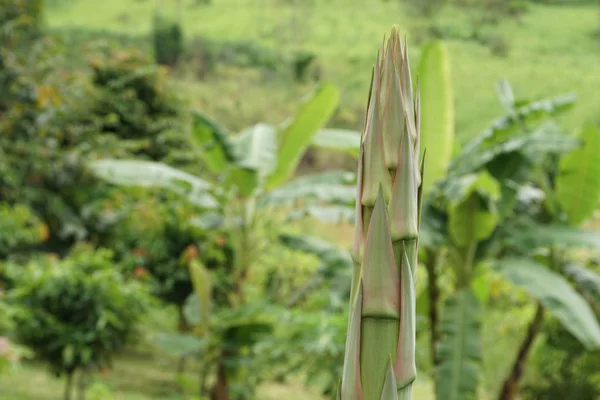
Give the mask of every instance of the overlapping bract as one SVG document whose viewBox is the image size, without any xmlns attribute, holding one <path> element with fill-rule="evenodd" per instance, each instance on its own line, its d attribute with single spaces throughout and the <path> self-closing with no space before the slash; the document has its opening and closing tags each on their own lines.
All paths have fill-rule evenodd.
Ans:
<svg viewBox="0 0 600 400">
<path fill-rule="evenodd" d="M 351 307 L 342 380 L 339 396 L 340 400 L 388 400 L 412 398 L 412 383 L 416 377 L 415 354 L 415 281 L 422 170 L 419 166 L 419 95 L 414 95 L 406 44 L 401 41 L 398 29 L 394 27 L 388 40 L 381 46 L 373 72 L 367 112 L 360 150 L 356 210 L 356 225 L 352 253 L 355 269 L 353 279 Z"/>
</svg>

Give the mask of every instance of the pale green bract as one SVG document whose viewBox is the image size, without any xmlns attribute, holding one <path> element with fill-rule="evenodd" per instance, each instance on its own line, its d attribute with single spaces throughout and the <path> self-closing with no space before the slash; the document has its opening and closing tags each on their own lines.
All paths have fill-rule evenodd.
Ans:
<svg viewBox="0 0 600 400">
<path fill-rule="evenodd" d="M 373 73 L 364 131 L 361 138 L 359 157 L 355 236 L 351 254 L 354 266 L 350 313 L 342 378 L 338 398 L 342 400 L 401 400 L 412 399 L 412 386 L 416 376 L 415 353 L 415 285 L 422 176 L 422 161 L 419 169 L 420 113 L 419 89 L 414 93 L 407 53 L 406 43 L 402 44 L 397 27 L 393 27 L 389 38 L 381 47 Z"/>
</svg>

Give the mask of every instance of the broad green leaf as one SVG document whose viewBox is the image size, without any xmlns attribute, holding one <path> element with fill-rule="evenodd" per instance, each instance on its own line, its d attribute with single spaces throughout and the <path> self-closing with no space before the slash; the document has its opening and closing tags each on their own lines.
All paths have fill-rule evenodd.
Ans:
<svg viewBox="0 0 600 400">
<path fill-rule="evenodd" d="M 428 198 L 423 205 L 421 215 L 421 223 L 419 235 L 419 247 L 438 248 L 448 245 L 448 236 L 447 217 L 446 212 L 435 207 L 433 205 L 430 198 Z"/>
<path fill-rule="evenodd" d="M 340 129 L 322 129 L 317 132 L 313 138 L 312 145 L 316 147 L 344 152 L 354 157 L 358 157 L 359 153 L 361 134 L 360 132 Z"/>
<path fill-rule="evenodd" d="M 475 241 L 481 241 L 488 238 L 492 234 L 498 223 L 499 219 L 496 204 L 500 197 L 500 184 L 485 171 L 476 175 L 468 175 L 453 183 L 447 192 L 450 202 L 448 231 L 454 242 L 459 246 L 466 246 Z"/>
<path fill-rule="evenodd" d="M 200 178 L 162 163 L 149 161 L 127 160 L 104 159 L 91 163 L 90 167 L 93 173 L 97 176 L 111 183 L 119 185 L 128 186 L 155 187 L 168 189 L 181 195 L 185 195 L 191 202 L 205 208 L 214 208 L 219 204 L 209 192 L 213 188 L 210 183 Z"/>
<path fill-rule="evenodd" d="M 556 196 L 559 203 L 567 215 L 569 222 L 573 225 L 578 226 L 584 221 L 590 218 L 598 206 L 600 198 L 600 131 L 595 124 L 589 123 L 583 127 L 579 134 L 579 138 L 583 141 L 583 145 L 579 148 L 562 157 L 559 166 L 559 172 L 556 182 Z"/>
<path fill-rule="evenodd" d="M 209 271 L 197 260 L 192 260 L 189 264 L 189 270 L 195 293 L 197 297 L 199 307 L 201 324 L 207 330 L 210 322 L 211 299 L 212 285 Z"/>
<path fill-rule="evenodd" d="M 200 112 L 195 112 L 194 117 L 194 123 L 192 129 L 192 141 L 198 148 L 205 165 L 211 172 L 219 174 L 224 172 L 234 159 L 234 152 L 232 143 L 229 141 L 228 134 L 216 123 Z"/>
<path fill-rule="evenodd" d="M 202 317 L 202 313 L 200 303 L 198 296 L 194 293 L 193 293 L 187 297 L 184 303 L 183 310 L 183 314 L 187 323 L 191 326 L 202 326 L 204 321 Z"/>
<path fill-rule="evenodd" d="M 273 170 L 276 164 L 277 150 L 277 137 L 275 128 L 269 125 L 260 123 L 253 126 L 245 130 L 231 141 L 236 159 L 233 167 L 230 171 L 229 177 L 242 196 L 248 196 L 254 193 L 261 183 Z"/>
<path fill-rule="evenodd" d="M 285 217 L 289 221 L 298 220 L 307 217 L 311 217 L 323 223 L 334 223 L 345 222 L 354 223 L 355 213 L 354 207 L 341 205 L 331 205 L 329 206 L 310 206 L 292 211 Z"/>
<path fill-rule="evenodd" d="M 552 123 L 548 123 L 541 126 L 532 133 L 515 133 L 511 131 L 499 137 L 491 136 L 486 139 L 480 138 L 476 138 L 465 147 L 462 152 L 453 159 L 449 168 L 452 175 L 458 175 L 471 173 L 483 167 L 489 163 L 503 155 L 510 153 L 517 152 L 527 156 L 536 155 L 540 153 L 554 153 L 559 154 L 567 152 L 577 147 L 580 142 L 578 139 L 561 133 L 556 125 Z"/>
<path fill-rule="evenodd" d="M 446 172 L 451 158 L 454 144 L 454 104 L 452 82 L 451 64 L 447 49 L 443 41 L 433 41 L 426 44 L 423 48 L 418 71 L 420 91 L 421 111 L 421 148 L 427 150 L 427 158 L 425 162 L 425 169 L 428 178 L 424 181 L 424 190 L 426 191 L 432 186 L 434 182 L 446 176 Z"/>
<path fill-rule="evenodd" d="M 567 226 L 532 224 L 517 224 L 507 228 L 506 239 L 509 243 L 518 248 L 524 250 L 530 250 L 541 247 L 572 248 L 587 248 L 600 251 L 600 231 L 585 231 L 580 229 Z"/>
<path fill-rule="evenodd" d="M 325 84 L 319 88 L 313 96 L 301 106 L 293 119 L 283 127 L 279 133 L 279 150 L 277 156 L 277 164 L 274 171 L 269 178 L 267 187 L 271 189 L 276 187 L 282 184 L 292 177 L 306 149 L 311 143 L 316 132 L 325 125 L 337 107 L 339 99 L 339 90 L 334 86 L 330 84 Z"/>
<path fill-rule="evenodd" d="M 524 288 L 528 293 L 537 299 L 562 323 L 563 327 L 579 340 L 587 349 L 591 350 L 600 348 L 600 326 L 593 312 L 588 304 L 571 286 L 567 280 L 545 266 L 530 259 L 522 258 L 508 258 L 498 262 L 496 266 L 509 281 Z"/>
<path fill-rule="evenodd" d="M 152 342 L 158 346 L 162 350 L 171 355 L 180 357 L 186 355 L 198 352 L 204 347 L 205 343 L 204 341 L 196 336 L 190 334 L 170 333 L 158 333 L 152 338 Z"/>
<path fill-rule="evenodd" d="M 499 99 L 501 103 L 507 112 L 512 112 L 515 106 L 515 100 L 512 88 L 509 82 L 505 79 L 501 79 L 497 84 L 497 90 Z"/>
<path fill-rule="evenodd" d="M 256 169 L 244 168 L 236 166 L 231 169 L 230 168 L 229 177 L 232 183 L 236 186 L 239 191 L 239 194 L 244 197 L 249 196 L 255 193 L 260 184 L 260 178 L 259 173 Z"/>
<path fill-rule="evenodd" d="M 477 165 L 481 166 L 494 157 L 494 151 L 489 151 L 523 129 L 524 125 L 537 122 L 545 117 L 554 116 L 571 108 L 575 104 L 576 96 L 571 94 L 556 97 L 518 105 L 517 109 L 505 116 L 494 120 L 491 126 L 465 145 L 452 160 L 449 170 L 454 174 L 461 174 L 473 172 Z M 557 140 L 547 140 L 538 137 L 534 142 L 528 144 L 537 146 L 547 144 L 559 151 Z M 518 147 L 525 148 L 518 144 L 514 145 Z"/>
<path fill-rule="evenodd" d="M 479 381 L 481 367 L 480 363 L 482 359 L 481 334 L 482 307 L 474 293 L 468 289 L 462 289 L 446 299 L 440 322 L 440 341 L 438 345 L 439 364 L 436 370 L 435 377 L 436 395 L 438 399 L 451 400 L 475 400 Z"/>
<path fill-rule="evenodd" d="M 270 334 L 273 329 L 273 324 L 277 321 L 277 316 L 280 311 L 279 307 L 271 305 L 263 301 L 255 301 L 251 303 L 242 305 L 237 307 L 221 309 L 214 315 L 212 327 L 221 332 L 223 345 L 232 348 L 242 348 L 253 345 L 264 336 Z"/>
<path fill-rule="evenodd" d="M 571 263 L 565 269 L 565 274 L 576 283 L 578 290 L 594 308 L 595 307 L 597 312 L 600 312 L 600 276 L 595 273 L 591 270 L 579 264 Z"/>
<path fill-rule="evenodd" d="M 237 159 L 236 164 L 241 167 L 258 171 L 261 175 L 265 176 L 272 172 L 276 164 L 277 152 L 277 134 L 275 128 L 262 122 L 244 130 L 232 141 Z"/>
<path fill-rule="evenodd" d="M 531 173 L 532 167 L 539 164 L 531 161 L 519 151 L 504 153 L 497 156 L 486 165 L 487 171 L 501 184 L 501 201 L 498 202 L 498 210 L 501 218 L 514 214 L 515 206 L 518 200 L 519 190 L 531 180 Z"/>
<path fill-rule="evenodd" d="M 298 202 L 305 204 L 316 201 L 327 204 L 351 204 L 355 201 L 356 195 L 355 174 L 344 171 L 330 171 L 326 172 L 313 174 L 297 178 L 265 195 L 261 200 L 261 204 L 282 204 Z"/>
<path fill-rule="evenodd" d="M 472 288 L 474 293 L 482 304 L 486 304 L 489 298 L 490 292 L 490 281 L 489 276 L 488 269 L 480 268 L 474 268 L 478 273 L 473 279 L 471 283 Z"/>
<path fill-rule="evenodd" d="M 334 274 L 336 270 L 343 269 L 352 269 L 353 263 L 348 251 L 340 249 L 326 241 L 316 237 L 308 236 L 300 236 L 288 234 L 281 234 L 278 239 L 287 247 L 291 249 L 304 252 L 315 256 L 325 265 L 326 269 L 322 273 L 327 276 Z"/>
<path fill-rule="evenodd" d="M 205 231 L 211 230 L 223 226 L 224 222 L 224 218 L 223 214 L 219 212 L 210 211 L 208 212 L 204 212 L 197 216 L 190 219 L 190 224 L 201 229 Z"/>
</svg>

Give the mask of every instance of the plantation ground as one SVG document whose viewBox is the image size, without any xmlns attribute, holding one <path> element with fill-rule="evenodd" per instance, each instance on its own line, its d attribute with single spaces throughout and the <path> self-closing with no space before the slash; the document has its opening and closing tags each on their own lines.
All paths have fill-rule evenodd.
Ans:
<svg viewBox="0 0 600 400">
<path fill-rule="evenodd" d="M 105 376 L 95 378 L 88 393 L 90 398 L 94 400 L 147 400 L 151 399 L 172 400 L 191 400 L 196 398 L 181 393 L 174 381 L 173 374 L 175 363 L 165 364 L 147 357 L 131 355 L 116 360 L 115 369 Z M 21 367 L 14 376 L 4 376 L 0 381 L 2 388 L 0 399 L 5 400 L 56 400 L 63 389 L 64 382 L 53 377 L 46 372 L 43 366 L 34 364 L 28 364 Z M 300 383 L 289 383 L 285 384 L 269 383 L 262 386 L 257 395 L 256 399 L 267 400 L 318 400 L 325 399 L 314 392 L 309 391 Z M 433 398 L 428 385 L 417 385 L 415 394 L 416 398 L 425 400 Z M 105 397 L 94 397 L 94 383 L 100 383 L 111 389 L 111 396 Z M 188 380 L 193 383 L 193 376 L 188 375 Z"/>
</svg>

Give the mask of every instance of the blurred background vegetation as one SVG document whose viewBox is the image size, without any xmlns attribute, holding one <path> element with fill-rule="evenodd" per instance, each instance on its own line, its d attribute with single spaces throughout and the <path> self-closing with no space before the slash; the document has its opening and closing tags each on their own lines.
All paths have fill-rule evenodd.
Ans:
<svg viewBox="0 0 600 400">
<path fill-rule="evenodd" d="M 105 0 L 0 0 L 0 400 L 93 399 L 332 399 L 342 370 L 352 261 L 348 253 L 352 237 L 357 144 L 364 117 L 370 71 L 383 34 L 395 23 L 406 33 L 411 64 L 422 83 L 424 142 L 433 153 L 422 221 L 423 237 L 419 259 L 416 399 L 554 399 L 595 400 L 600 399 L 600 224 L 597 213 L 600 196 L 600 2 L 591 0 Z"/>
</svg>

